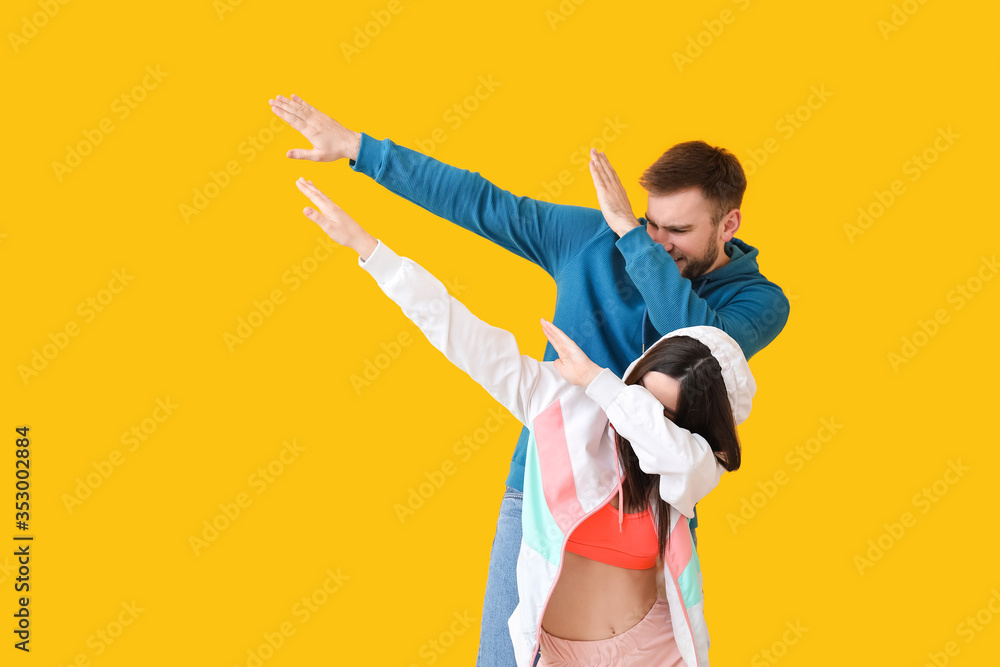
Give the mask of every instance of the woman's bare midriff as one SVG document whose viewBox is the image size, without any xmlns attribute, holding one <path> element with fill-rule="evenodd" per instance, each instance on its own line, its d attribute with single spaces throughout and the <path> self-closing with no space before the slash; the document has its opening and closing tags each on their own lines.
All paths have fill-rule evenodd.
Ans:
<svg viewBox="0 0 1000 667">
<path fill-rule="evenodd" d="M 657 566 L 641 570 L 611 566 L 566 550 L 561 571 L 544 612 L 542 628 L 552 636 L 570 640 L 589 641 L 608 639 L 627 631 L 641 621 L 657 600 Z M 610 504 L 617 509 L 617 498 L 613 498 Z"/>
</svg>

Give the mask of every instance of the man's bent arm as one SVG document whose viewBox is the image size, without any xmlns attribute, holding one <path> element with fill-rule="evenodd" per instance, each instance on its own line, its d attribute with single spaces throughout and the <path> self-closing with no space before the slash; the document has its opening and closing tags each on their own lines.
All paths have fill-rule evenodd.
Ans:
<svg viewBox="0 0 1000 667">
<path fill-rule="evenodd" d="M 662 335 L 679 328 L 698 325 L 716 326 L 726 332 L 740 345 L 747 359 L 770 343 L 784 327 L 789 313 L 789 303 L 780 288 L 770 283 L 749 284 L 724 306 L 717 309 L 710 307 L 707 301 L 694 292 L 691 281 L 681 275 L 676 263 L 661 245 L 652 241 L 645 229 L 640 226 L 623 235 L 616 244 L 626 261 L 626 270 L 645 300 L 651 324 Z"/>
</svg>

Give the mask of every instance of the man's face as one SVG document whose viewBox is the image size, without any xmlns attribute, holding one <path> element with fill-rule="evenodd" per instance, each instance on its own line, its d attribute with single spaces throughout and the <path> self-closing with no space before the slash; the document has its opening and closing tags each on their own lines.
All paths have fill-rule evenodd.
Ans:
<svg viewBox="0 0 1000 667">
<path fill-rule="evenodd" d="M 693 187 L 667 195 L 657 195 L 649 194 L 646 214 L 648 234 L 654 242 L 659 243 L 675 261 L 682 276 L 691 280 L 726 263 L 723 244 L 731 239 L 739 225 L 739 210 L 735 209 L 726 214 L 718 224 L 713 224 L 713 206 L 702 194 L 699 188 Z"/>
</svg>

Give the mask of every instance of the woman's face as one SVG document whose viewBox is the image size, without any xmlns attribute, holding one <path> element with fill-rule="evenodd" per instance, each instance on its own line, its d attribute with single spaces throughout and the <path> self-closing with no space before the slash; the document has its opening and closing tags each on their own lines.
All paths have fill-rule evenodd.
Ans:
<svg viewBox="0 0 1000 667">
<path fill-rule="evenodd" d="M 676 414 L 680 390 L 680 383 L 675 379 L 663 373 L 656 371 L 649 371 L 640 379 L 640 384 L 646 388 L 649 392 L 655 396 L 668 412 L 671 417 Z"/>
</svg>

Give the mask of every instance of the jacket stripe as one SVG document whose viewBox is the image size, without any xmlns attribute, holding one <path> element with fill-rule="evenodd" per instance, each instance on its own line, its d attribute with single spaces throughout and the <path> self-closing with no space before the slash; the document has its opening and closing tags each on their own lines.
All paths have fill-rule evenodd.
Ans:
<svg viewBox="0 0 1000 667">
<path fill-rule="evenodd" d="M 564 534 L 552 514 L 544 496 L 539 490 L 544 490 L 543 478 L 539 463 L 534 430 L 530 430 L 526 456 L 522 516 L 522 541 L 556 567 L 560 561 Z"/>
<path fill-rule="evenodd" d="M 577 496 L 576 481 L 573 474 L 573 467 L 567 444 L 564 426 L 561 401 L 556 401 L 534 418 L 533 425 L 541 476 L 542 488 L 548 507 L 559 508 L 559 512 L 555 518 L 563 535 L 567 534 L 577 520 L 585 514 Z"/>
<path fill-rule="evenodd" d="M 673 577 L 676 579 L 684 606 L 689 608 L 699 603 L 702 599 L 702 586 L 700 564 L 697 552 L 694 547 L 689 521 L 680 515 L 673 527 L 668 544 L 667 564 Z"/>
<path fill-rule="evenodd" d="M 700 566 L 700 561 L 695 551 L 692 558 L 681 574 L 678 578 L 678 582 L 685 607 L 689 608 L 697 604 L 702 601 L 702 582 Z"/>
<path fill-rule="evenodd" d="M 679 578 L 692 559 L 693 545 L 688 520 L 678 514 L 679 518 L 674 524 L 669 534 L 666 563 L 672 575 L 675 579 Z"/>
</svg>

